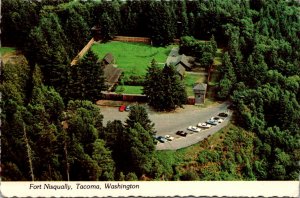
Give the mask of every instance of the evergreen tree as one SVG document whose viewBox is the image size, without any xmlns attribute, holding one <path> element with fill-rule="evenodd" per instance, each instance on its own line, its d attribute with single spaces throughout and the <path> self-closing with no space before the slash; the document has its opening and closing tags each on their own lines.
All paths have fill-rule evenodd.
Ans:
<svg viewBox="0 0 300 198">
<path fill-rule="evenodd" d="M 158 66 L 155 60 L 153 59 L 151 63 L 151 66 L 147 69 L 147 73 L 145 79 L 145 83 L 143 88 L 143 92 L 147 97 L 148 103 L 149 105 L 158 109 L 162 109 L 163 108 L 163 104 L 159 101 L 163 101 L 164 93 L 162 81 L 163 77 L 162 75 L 162 71 Z"/>
<path fill-rule="evenodd" d="M 94 146 L 93 151 L 92 157 L 97 163 L 100 168 L 99 179 L 97 180 L 102 181 L 114 180 L 115 166 L 115 164 L 113 160 L 111 155 L 111 151 L 109 150 L 105 147 L 105 143 L 103 140 L 99 139 L 97 139 L 93 145 Z"/>
<path fill-rule="evenodd" d="M 223 56 L 223 61 L 222 65 L 221 70 L 223 77 L 224 78 L 220 80 L 218 87 L 218 96 L 220 99 L 224 99 L 228 98 L 228 97 L 232 91 L 235 83 L 236 83 L 236 78 L 233 66 L 232 65 L 228 52 L 225 52 Z"/>
<path fill-rule="evenodd" d="M 187 99 L 187 95 L 185 89 L 185 87 L 182 81 L 181 82 L 177 73 L 174 66 L 170 66 L 166 65 L 163 70 L 159 69 L 153 60 L 152 65 L 148 70 L 148 72 L 146 75 L 145 85 L 143 90 L 145 95 L 147 96 L 149 105 L 155 109 L 161 111 L 167 110 L 168 111 L 173 110 L 178 107 L 182 107 L 185 103 Z"/>
<path fill-rule="evenodd" d="M 2 46 L 15 46 L 23 48 L 26 43 L 29 34 L 31 29 L 37 24 L 39 19 L 38 15 L 39 9 L 38 2 L 33 1 L 15 0 L 3 0 L 1 3 L 1 9 L 6 11 L 2 13 L 1 23 L 2 22 L 1 28 L 2 32 L 1 36 Z"/>
<path fill-rule="evenodd" d="M 126 165 L 126 168 L 128 172 L 135 172 L 138 177 L 142 176 L 144 174 L 149 174 L 153 171 L 152 166 L 154 159 L 154 151 L 155 149 L 153 139 L 149 132 L 144 129 L 139 123 L 136 123 L 133 128 L 128 128 L 126 134 L 126 139 L 127 144 L 126 148 L 126 153 L 128 157 Z"/>
<path fill-rule="evenodd" d="M 178 1 L 177 4 L 178 8 L 176 9 L 177 21 L 177 27 L 178 35 L 177 33 L 178 38 L 183 37 L 181 36 L 189 35 L 189 24 L 188 17 L 186 11 L 186 2 L 184 1 Z"/>
<path fill-rule="evenodd" d="M 148 16 L 150 21 L 148 25 L 148 29 L 150 30 L 148 34 L 151 36 L 152 40 L 155 45 L 164 45 L 168 44 L 173 41 L 175 37 L 176 29 L 176 23 L 173 19 L 173 18 L 175 14 L 173 8 L 164 3 L 154 1 L 150 1 L 149 4 L 149 10 L 148 12 L 149 16 Z"/>
<path fill-rule="evenodd" d="M 61 26 L 58 16 L 54 13 L 42 13 L 42 15 L 38 26 L 32 29 L 29 36 L 29 40 L 25 49 L 25 53 L 27 58 L 29 59 L 30 63 L 37 63 L 41 65 L 45 65 L 49 64 L 53 65 L 60 64 L 69 64 L 69 47 L 68 49 L 69 44 L 65 34 Z"/>
<path fill-rule="evenodd" d="M 128 116 L 128 118 L 125 122 L 127 126 L 126 127 L 132 128 L 137 123 L 138 123 L 146 130 L 152 134 L 155 134 L 154 127 L 154 123 L 152 123 L 148 116 L 148 114 L 146 110 L 143 106 L 136 105 L 131 107 L 130 112 Z"/>
<path fill-rule="evenodd" d="M 83 18 L 80 14 L 79 14 L 73 9 L 69 9 L 68 12 L 68 16 L 65 23 L 64 27 L 64 31 L 67 36 L 69 41 L 72 46 L 71 51 L 72 49 L 72 54 L 69 55 L 75 56 L 85 45 L 90 37 L 90 32 L 89 27 L 86 20 L 85 22 Z"/>
<path fill-rule="evenodd" d="M 182 105 L 186 103 L 187 99 L 187 95 L 184 84 L 183 83 L 179 78 L 174 66 L 172 65 L 165 65 L 162 72 L 163 74 L 163 82 L 164 96 L 164 100 L 161 102 L 165 105 L 163 110 L 173 110 L 177 107 L 182 107 Z"/>
<path fill-rule="evenodd" d="M 68 88 L 68 95 L 69 99 L 75 99 L 88 100 L 95 101 L 101 98 L 101 91 L 106 89 L 104 76 L 103 69 L 101 65 L 97 63 L 97 58 L 95 54 L 91 51 L 89 51 L 84 58 L 80 60 L 78 64 L 70 68 L 70 77 Z"/>
<path fill-rule="evenodd" d="M 117 32 L 115 24 L 114 25 L 113 21 L 107 13 L 108 12 L 103 12 L 105 13 L 102 13 L 100 18 L 99 21 L 101 29 L 102 40 L 107 41 L 111 39 L 115 36 Z"/>
</svg>

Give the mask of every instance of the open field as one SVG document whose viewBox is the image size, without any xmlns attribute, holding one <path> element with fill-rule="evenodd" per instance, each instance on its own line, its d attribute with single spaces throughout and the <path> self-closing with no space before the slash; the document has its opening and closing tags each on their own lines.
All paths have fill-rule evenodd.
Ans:
<svg viewBox="0 0 300 198">
<path fill-rule="evenodd" d="M 115 92 L 117 92 L 129 94 L 142 94 L 142 92 L 143 86 L 132 86 L 126 85 L 120 86 L 120 85 L 116 88 Z M 122 89 L 123 86 L 123 91 Z"/>
<path fill-rule="evenodd" d="M 194 96 L 193 89 L 194 84 L 197 83 L 206 82 L 206 76 L 205 76 L 201 74 L 194 74 L 188 73 L 190 74 L 186 74 L 186 76 L 184 78 L 184 82 L 186 87 L 187 95 L 190 96 Z"/>
<path fill-rule="evenodd" d="M 117 64 L 119 68 L 122 68 L 125 76 L 136 75 L 140 76 L 146 74 L 147 67 L 150 66 L 151 60 L 154 59 L 159 63 L 165 63 L 166 59 L 172 48 L 172 46 L 162 47 L 153 47 L 153 46 L 141 43 L 132 43 L 124 42 L 112 41 L 105 43 L 97 43 L 92 46 L 92 51 L 96 53 L 99 58 L 103 58 L 106 53 L 112 53 L 115 59 L 115 64 Z M 158 64 L 162 67 L 163 67 L 163 64 Z"/>
<path fill-rule="evenodd" d="M 12 52 L 14 52 L 16 49 L 12 47 L 0 47 L 0 57 L 1 57 L 7 53 Z"/>
</svg>

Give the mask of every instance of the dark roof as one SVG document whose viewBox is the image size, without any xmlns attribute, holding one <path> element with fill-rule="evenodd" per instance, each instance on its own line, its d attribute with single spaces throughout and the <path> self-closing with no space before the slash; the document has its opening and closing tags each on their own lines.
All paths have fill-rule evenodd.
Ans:
<svg viewBox="0 0 300 198">
<path fill-rule="evenodd" d="M 114 65 L 109 64 L 107 65 L 105 65 L 104 70 L 104 76 L 106 79 L 107 83 L 112 84 L 117 83 L 122 73 L 122 70 L 113 66 Z"/>
<path fill-rule="evenodd" d="M 112 54 L 111 53 L 107 53 L 104 57 L 103 59 L 107 64 L 111 64 L 114 60 L 114 58 Z"/>
<path fill-rule="evenodd" d="M 196 84 L 193 88 L 194 92 L 195 90 L 200 91 L 205 91 L 207 88 L 207 84 L 203 83 L 200 83 Z"/>
<path fill-rule="evenodd" d="M 176 71 L 182 76 L 184 76 L 184 74 L 186 70 L 181 64 L 178 64 L 176 68 Z"/>
<path fill-rule="evenodd" d="M 192 65 L 189 61 L 189 58 L 183 54 L 182 55 L 178 57 L 177 62 L 174 64 L 176 65 L 180 64 L 187 69 L 191 69 Z"/>
</svg>

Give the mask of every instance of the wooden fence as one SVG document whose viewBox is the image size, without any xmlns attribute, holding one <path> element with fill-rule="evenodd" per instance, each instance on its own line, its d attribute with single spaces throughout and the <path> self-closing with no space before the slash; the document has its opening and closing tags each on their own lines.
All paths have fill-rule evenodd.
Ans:
<svg viewBox="0 0 300 198">
<path fill-rule="evenodd" d="M 111 40 L 116 41 L 131 42 L 140 42 L 142 43 L 151 44 L 151 39 L 147 37 L 136 37 L 120 36 L 116 36 Z"/>
<path fill-rule="evenodd" d="M 106 100 L 124 101 L 133 102 L 147 102 L 147 97 L 145 95 L 137 94 L 118 94 L 114 92 L 102 92 L 103 96 L 103 99 Z M 195 98 L 190 96 L 187 101 L 186 104 L 193 105 L 195 104 Z"/>
<path fill-rule="evenodd" d="M 103 96 L 103 99 L 106 100 L 116 100 L 121 101 L 138 102 L 146 102 L 147 100 L 147 99 L 145 95 L 137 94 L 118 94 L 114 92 L 102 92 Z"/>
<path fill-rule="evenodd" d="M 94 38 L 92 38 L 86 45 L 78 54 L 73 60 L 72 59 L 71 66 L 72 66 L 77 64 L 78 60 L 84 56 L 90 48 L 94 42 Z"/>
<path fill-rule="evenodd" d="M 121 36 L 116 36 L 111 40 L 116 41 L 131 42 L 139 42 L 148 44 L 152 44 L 151 39 L 152 38 L 146 37 L 137 37 Z M 179 44 L 180 43 L 180 39 L 174 39 L 173 41 L 175 44 Z"/>
</svg>

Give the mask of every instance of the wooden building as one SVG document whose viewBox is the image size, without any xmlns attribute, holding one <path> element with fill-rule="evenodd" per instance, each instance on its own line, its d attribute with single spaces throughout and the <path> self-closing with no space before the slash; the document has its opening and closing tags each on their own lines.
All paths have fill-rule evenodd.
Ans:
<svg viewBox="0 0 300 198">
<path fill-rule="evenodd" d="M 193 89 L 195 96 L 195 104 L 204 104 L 205 100 L 206 93 L 207 89 L 207 84 L 203 83 L 200 83 L 196 84 L 193 88 Z"/>
</svg>

